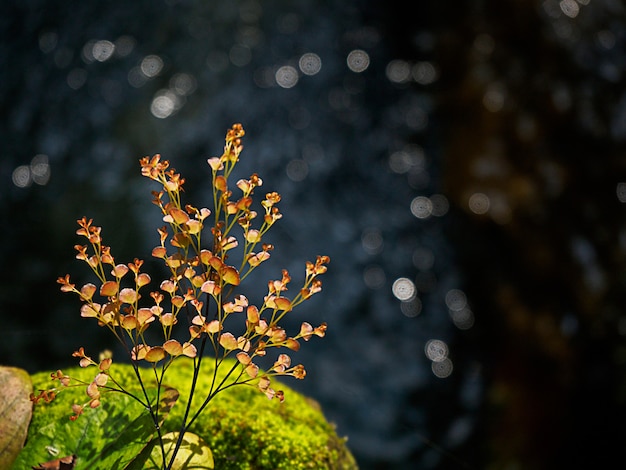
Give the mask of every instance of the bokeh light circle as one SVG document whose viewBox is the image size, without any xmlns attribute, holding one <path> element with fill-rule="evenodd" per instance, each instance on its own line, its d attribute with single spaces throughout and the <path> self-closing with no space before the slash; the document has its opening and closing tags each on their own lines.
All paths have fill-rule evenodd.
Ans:
<svg viewBox="0 0 626 470">
<path fill-rule="evenodd" d="M 280 87 L 288 89 L 293 87 L 297 84 L 298 80 L 298 72 L 294 67 L 287 65 L 288 66 L 283 66 L 278 69 L 275 74 L 275 78 L 276 82 Z"/>
<path fill-rule="evenodd" d="M 408 301 L 414 298 L 416 294 L 416 288 L 414 283 L 410 279 L 403 277 L 396 279 L 392 285 L 392 291 L 394 296 L 399 300 L 404 301 Z"/>
<path fill-rule="evenodd" d="M 349 69 L 354 72 L 359 73 L 365 71 L 369 67 L 370 61 L 369 55 L 365 51 L 356 49 L 350 52 L 347 57 L 347 64 Z"/>
<path fill-rule="evenodd" d="M 436 362 L 440 362 L 446 359 L 448 355 L 449 350 L 448 346 L 444 341 L 436 339 L 432 339 L 427 341 L 425 345 L 425 353 L 428 358 L 432 361 Z"/>
<path fill-rule="evenodd" d="M 428 197 L 422 196 L 417 196 L 411 201 L 410 208 L 412 214 L 416 217 L 420 219 L 424 219 L 429 217 L 432 213 L 433 208 L 432 201 Z"/>
<path fill-rule="evenodd" d="M 300 57 L 299 62 L 299 67 L 303 74 L 308 75 L 313 75 L 317 74 L 321 70 L 322 64 L 321 58 L 317 54 L 313 53 L 305 53 Z"/>
<path fill-rule="evenodd" d="M 447 358 L 442 361 L 436 362 L 432 362 L 431 369 L 434 375 L 439 378 L 445 378 L 451 375 L 453 368 L 453 362 Z"/>
<path fill-rule="evenodd" d="M 486 214 L 489 210 L 490 206 L 490 199 L 486 194 L 482 193 L 475 193 L 470 196 L 468 203 L 470 209 L 474 213 L 480 215 Z"/>
</svg>

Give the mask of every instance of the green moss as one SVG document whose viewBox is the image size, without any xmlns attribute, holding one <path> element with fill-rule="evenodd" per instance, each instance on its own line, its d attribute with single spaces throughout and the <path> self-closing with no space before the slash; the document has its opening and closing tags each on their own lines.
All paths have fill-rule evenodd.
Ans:
<svg viewBox="0 0 626 470">
<path fill-rule="evenodd" d="M 357 469 L 356 464 L 343 439 L 338 436 L 315 402 L 274 380 L 273 387 L 280 385 L 287 398 L 282 404 L 277 400 L 269 400 L 254 388 L 239 385 L 217 395 L 209 406 L 188 429 L 203 438 L 211 447 L 215 460 L 215 469 L 267 470 L 330 469 Z M 180 397 L 163 426 L 165 431 L 177 431 L 180 425 L 189 391 L 193 369 L 191 360 L 178 359 L 167 372 L 166 384 L 179 390 Z M 36 406 L 29 431 L 30 435 L 55 420 L 67 420 L 71 412 L 69 407 L 74 401 L 83 402 L 86 398 L 83 389 L 63 391 L 52 404 Z M 124 407 L 125 413 L 138 415 L 143 412 L 140 406 L 119 393 L 104 396 L 102 410 L 90 410 L 85 413 L 103 412 L 111 415 L 117 407 Z M 111 371 L 114 378 L 128 388 L 135 387 L 136 381 L 132 367 L 116 363 Z M 198 384 L 194 405 L 200 403 L 210 385 L 212 371 L 206 359 Z M 49 373 L 39 373 L 32 377 L 35 389 L 46 388 L 50 385 Z M 89 380 L 93 377 L 93 370 L 76 368 L 63 371 L 69 375 Z M 220 370 L 227 370 L 231 367 L 226 362 Z M 94 432 L 94 438 L 104 438 L 98 432 Z M 64 441 L 63 436 L 56 436 L 59 443 Z M 75 452 L 80 457 L 80 447 Z M 90 439 L 88 432 L 84 439 Z"/>
</svg>

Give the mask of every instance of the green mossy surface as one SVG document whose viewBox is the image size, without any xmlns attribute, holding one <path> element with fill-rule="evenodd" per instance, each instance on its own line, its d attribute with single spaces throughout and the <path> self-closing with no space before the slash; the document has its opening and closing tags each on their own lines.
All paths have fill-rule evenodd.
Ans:
<svg viewBox="0 0 626 470">
<path fill-rule="evenodd" d="M 270 400 L 253 387 L 238 385 L 218 394 L 188 430 L 204 439 L 212 449 L 216 469 L 276 470 L 321 469 L 356 469 L 357 465 L 346 445 L 345 439 L 338 436 L 316 403 L 273 379 L 272 387 L 285 391 L 286 401 Z M 35 407 L 29 431 L 28 452 L 23 452 L 33 459 L 33 446 L 39 461 L 27 463 L 18 458 L 13 470 L 21 470 L 53 458 L 48 453 L 52 447 L 62 455 L 77 454 L 79 464 L 91 459 L 119 430 L 106 430 L 109 416 L 127 416 L 132 419 L 145 412 L 139 404 L 119 393 L 104 394 L 101 407 L 95 410 L 88 410 L 75 422 L 69 421 L 71 403 L 87 401 L 84 387 L 64 390 L 51 404 L 39 404 Z M 164 432 L 179 430 L 187 399 L 194 365 L 191 360 L 180 358 L 168 369 L 164 384 L 176 388 L 181 394 L 163 425 Z M 113 364 L 110 375 L 127 389 L 135 389 L 137 381 L 130 365 Z M 210 386 L 212 375 L 211 359 L 205 359 L 193 402 L 196 407 L 204 398 Z M 95 368 L 71 368 L 63 371 L 69 375 L 89 382 L 97 372 Z M 49 371 L 32 375 L 34 390 L 49 388 L 51 384 Z M 81 426 L 81 420 L 91 421 L 79 438 L 65 439 L 62 432 L 72 432 L 71 426 Z M 55 436 L 49 436 L 49 442 L 42 438 L 51 422 L 64 424 L 60 427 L 55 426 Z M 219 370 L 227 371 L 232 363 L 223 363 Z"/>
</svg>

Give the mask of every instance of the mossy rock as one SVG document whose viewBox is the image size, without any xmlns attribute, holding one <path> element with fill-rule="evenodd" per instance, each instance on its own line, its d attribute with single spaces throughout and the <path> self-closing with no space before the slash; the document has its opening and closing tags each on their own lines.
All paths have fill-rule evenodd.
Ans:
<svg viewBox="0 0 626 470">
<path fill-rule="evenodd" d="M 316 403 L 274 379 L 272 386 L 284 390 L 286 401 L 270 400 L 253 387 L 238 385 L 218 394 L 188 430 L 202 438 L 211 448 L 216 469 L 276 470 L 321 469 L 351 470 L 357 468 L 356 462 L 346 445 L 346 439 L 339 437 Z M 76 455 L 76 470 L 83 468 L 108 470 L 125 469 L 129 462 L 122 457 L 111 463 L 111 456 L 123 446 L 137 455 L 145 448 L 146 442 L 134 437 L 129 443 L 126 436 L 137 436 L 137 432 L 152 433 L 151 422 L 147 418 L 147 412 L 134 400 L 120 393 L 104 394 L 100 408 L 88 410 L 74 422 L 69 421 L 72 403 L 84 403 L 87 399 L 84 387 L 65 389 L 52 403 L 35 405 L 26 445 L 13 466 L 14 470 L 30 469 L 34 465 L 67 455 Z M 165 384 L 177 389 L 180 395 L 162 426 L 163 433 L 178 431 L 182 420 L 193 372 L 193 361 L 180 358 L 167 370 Z M 127 389 L 135 389 L 137 383 L 132 366 L 123 364 L 113 364 L 110 375 Z M 209 387 L 212 375 L 211 360 L 206 359 L 200 374 L 193 405 L 200 403 Z M 89 382 L 95 374 L 95 368 L 63 370 L 66 375 Z M 32 375 L 34 390 L 50 388 L 51 384 L 49 371 Z M 232 363 L 223 363 L 219 370 L 229 370 Z M 100 466 L 99 460 L 106 457 L 110 460 Z"/>
</svg>

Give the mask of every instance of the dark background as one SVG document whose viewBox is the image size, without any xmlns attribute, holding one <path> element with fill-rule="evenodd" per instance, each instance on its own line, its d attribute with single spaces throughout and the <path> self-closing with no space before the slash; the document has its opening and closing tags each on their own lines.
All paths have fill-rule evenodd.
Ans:
<svg viewBox="0 0 626 470">
<path fill-rule="evenodd" d="M 328 337 L 306 345 L 296 356 L 308 369 L 306 381 L 290 384 L 317 400 L 348 441 L 362 468 L 509 469 L 593 468 L 605 462 L 624 463 L 625 334 L 626 172 L 625 6 L 615 0 L 585 0 L 416 2 L 410 9 L 401 1 L 104 1 L 26 1 L 4 1 L 0 7 L 0 264 L 0 362 L 36 371 L 72 365 L 71 351 L 83 345 L 93 354 L 112 345 L 113 338 L 79 316 L 77 300 L 59 293 L 55 278 L 70 271 L 78 280 L 87 274 L 74 259 L 75 220 L 84 215 L 95 219 L 118 260 L 148 259 L 161 222 L 148 194 L 154 187 L 139 175 L 138 158 L 160 152 L 186 179 L 186 200 L 198 207 L 209 203 L 207 157 L 221 154 L 225 130 L 238 121 L 247 131 L 239 178 L 258 171 L 267 189 L 281 192 L 284 217 L 269 236 L 276 249 L 265 279 L 276 277 L 285 266 L 298 281 L 303 261 L 325 253 L 332 259 L 322 293 L 293 314 L 315 323 L 328 322 Z M 398 278 L 416 294 L 405 301 L 393 287 Z M 318 72 L 311 60 L 300 66 L 301 57 L 312 52 L 322 61 Z M 447 353 L 431 361 L 432 344 L 447 347 Z M 280 77 L 285 69 L 298 82 L 287 88 Z M 245 293 L 262 297 L 265 280 Z M 356 65 L 347 59 L 354 50 L 365 52 Z"/>
</svg>

